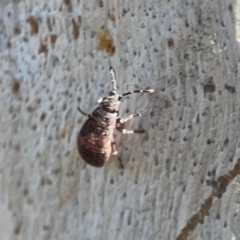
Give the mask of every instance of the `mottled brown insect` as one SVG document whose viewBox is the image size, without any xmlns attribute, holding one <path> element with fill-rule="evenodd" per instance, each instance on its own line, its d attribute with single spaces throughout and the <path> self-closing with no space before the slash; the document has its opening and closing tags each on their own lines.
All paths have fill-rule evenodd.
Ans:
<svg viewBox="0 0 240 240">
<path fill-rule="evenodd" d="M 119 154 L 116 150 L 113 135 L 114 129 L 118 130 L 124 134 L 131 134 L 135 132 L 144 132 L 140 130 L 126 130 L 124 126 L 127 121 L 135 117 L 141 115 L 138 113 L 129 115 L 127 118 L 122 118 L 118 117 L 118 111 L 122 98 L 133 93 L 152 93 L 155 91 L 153 89 L 143 90 L 135 90 L 122 94 L 118 94 L 117 91 L 115 76 L 113 69 L 110 69 L 112 79 L 113 89 L 109 94 L 109 96 L 98 100 L 99 105 L 91 114 L 87 114 L 79 108 L 78 109 L 82 114 L 88 117 L 81 129 L 78 136 L 77 141 L 78 150 L 82 158 L 89 164 L 96 167 L 102 167 L 108 160 L 110 156 L 111 152 L 115 155 Z"/>
</svg>

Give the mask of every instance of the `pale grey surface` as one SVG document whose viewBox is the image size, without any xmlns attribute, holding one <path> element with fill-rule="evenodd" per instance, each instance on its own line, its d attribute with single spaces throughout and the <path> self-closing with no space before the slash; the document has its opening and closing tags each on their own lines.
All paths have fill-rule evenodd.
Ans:
<svg viewBox="0 0 240 240">
<path fill-rule="evenodd" d="M 240 179 L 237 175 L 240 170 L 236 160 L 240 157 L 239 134 L 240 125 L 239 72 L 239 36 L 238 19 L 239 5 L 234 1 L 216 0 L 208 1 L 106 1 L 36 1 L 0 1 L 0 149 L 0 239 L 22 239 L 26 240 L 51 239 L 78 239 L 82 240 L 99 239 L 149 239 L 188 239 L 240 239 Z M 97 169 L 86 165 L 79 157 L 76 146 L 76 136 L 86 118 L 76 111 L 78 106 L 88 112 L 93 110 L 99 98 L 108 94 L 111 88 L 109 69 L 110 64 L 115 68 L 120 93 L 131 89 L 152 87 L 156 90 L 154 94 L 133 95 L 121 105 L 121 115 L 142 111 L 142 119 L 135 119 L 128 123 L 128 128 L 142 128 L 146 130 L 144 135 L 117 136 L 116 141 L 119 154 L 126 168 L 120 171 L 118 162 L 113 156 L 105 168 Z M 112 36 L 116 53 L 103 51 L 98 39 L 108 33 Z M 50 34 L 56 34 L 57 38 L 54 44 L 50 41 Z M 73 18 L 78 30 L 73 31 Z M 199 213 L 206 217 L 202 224 Z M 20 83 L 19 91 L 15 81 Z M 227 186 L 226 193 L 220 195 Z M 112 42 L 109 37 L 107 44 Z"/>
</svg>

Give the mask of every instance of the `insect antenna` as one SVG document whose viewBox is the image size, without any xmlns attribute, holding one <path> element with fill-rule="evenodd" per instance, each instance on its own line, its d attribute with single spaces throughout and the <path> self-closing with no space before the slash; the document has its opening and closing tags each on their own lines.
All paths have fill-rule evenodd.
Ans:
<svg viewBox="0 0 240 240">
<path fill-rule="evenodd" d="M 88 116 L 90 115 L 84 112 L 84 111 L 79 108 L 81 107 L 78 107 L 78 111 L 82 114 L 86 116 Z"/>
<path fill-rule="evenodd" d="M 134 93 L 146 93 L 144 92 L 149 93 L 153 93 L 154 91 L 154 89 L 150 89 L 146 90 L 133 90 L 123 94 L 122 94 L 121 98 L 122 97 L 133 94 Z"/>
<path fill-rule="evenodd" d="M 117 89 L 117 85 L 115 77 L 115 75 L 114 71 L 112 67 L 110 67 L 111 81 L 112 81 L 113 89 L 115 92 Z"/>
</svg>

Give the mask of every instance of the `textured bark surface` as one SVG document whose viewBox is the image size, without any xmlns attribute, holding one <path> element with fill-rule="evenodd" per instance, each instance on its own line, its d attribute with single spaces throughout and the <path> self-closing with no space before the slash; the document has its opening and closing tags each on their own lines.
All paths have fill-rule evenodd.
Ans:
<svg viewBox="0 0 240 240">
<path fill-rule="evenodd" d="M 168 239 L 240 239 L 240 152 L 239 131 L 240 127 L 239 68 L 239 43 L 240 31 L 237 25 L 239 4 L 232 0 L 190 1 L 142 1 L 64 0 L 60 1 L 14 0 L 10 1 L 0 1 L 0 179 L 0 239 L 69 239 L 73 240 L 110 239 L 125 240 Z M 145 134 L 124 136 L 117 134 L 116 145 L 125 168 L 121 170 L 117 159 L 112 157 L 107 165 L 100 169 L 86 165 L 78 156 L 76 142 L 77 133 L 86 119 L 77 110 L 78 105 L 89 114 L 95 107 L 98 99 L 108 94 L 111 89 L 109 65 L 115 68 L 120 93 L 137 88 L 155 88 L 155 94 L 134 94 L 122 103 L 120 112 L 122 116 L 141 111 L 142 117 L 127 123 L 128 129 L 146 129 Z"/>
</svg>

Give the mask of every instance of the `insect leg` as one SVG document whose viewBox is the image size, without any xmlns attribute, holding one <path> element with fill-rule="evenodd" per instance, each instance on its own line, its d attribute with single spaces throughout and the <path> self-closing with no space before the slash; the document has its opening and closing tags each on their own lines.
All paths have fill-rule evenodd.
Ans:
<svg viewBox="0 0 240 240">
<path fill-rule="evenodd" d="M 111 142 L 112 152 L 113 155 L 118 155 L 118 151 L 116 150 L 116 146 L 115 142 Z"/>
<path fill-rule="evenodd" d="M 126 93 L 122 94 L 122 97 L 135 93 L 153 93 L 154 91 L 154 89 L 149 89 L 147 90 L 133 90 Z"/>
<path fill-rule="evenodd" d="M 111 144 L 112 150 L 112 154 L 116 156 L 117 156 L 117 158 L 120 164 L 120 168 L 122 168 L 123 170 L 123 165 L 122 160 L 116 155 L 118 155 L 118 151 L 116 149 L 116 145 L 114 141 L 112 141 Z"/>
<path fill-rule="evenodd" d="M 119 122 L 121 124 L 125 123 L 131 119 L 135 117 L 140 117 L 141 115 L 141 113 L 136 113 L 134 114 L 130 114 L 128 117 L 124 118 L 118 118 L 117 120 L 117 124 Z"/>
<path fill-rule="evenodd" d="M 120 130 L 116 128 L 118 130 L 121 132 L 123 133 L 121 134 L 127 134 L 140 133 L 144 133 L 145 131 L 140 129 L 138 130 L 132 130 L 122 129 Z"/>
<path fill-rule="evenodd" d="M 88 117 L 90 115 L 86 113 L 79 108 L 81 107 L 78 107 L 78 111 L 82 114 Z"/>
<path fill-rule="evenodd" d="M 111 79 L 113 86 L 113 90 L 116 91 L 117 90 L 117 86 L 116 82 L 115 75 L 114 71 L 112 67 L 110 67 L 110 71 L 111 77 L 113 79 Z"/>
<path fill-rule="evenodd" d="M 125 127 L 125 123 L 129 120 L 135 117 L 140 116 L 142 115 L 139 113 L 135 113 L 137 114 L 132 114 L 130 115 L 126 118 L 118 118 L 116 122 L 116 130 L 117 130 L 124 134 L 142 133 L 144 133 L 144 130 L 126 130 Z"/>
</svg>

